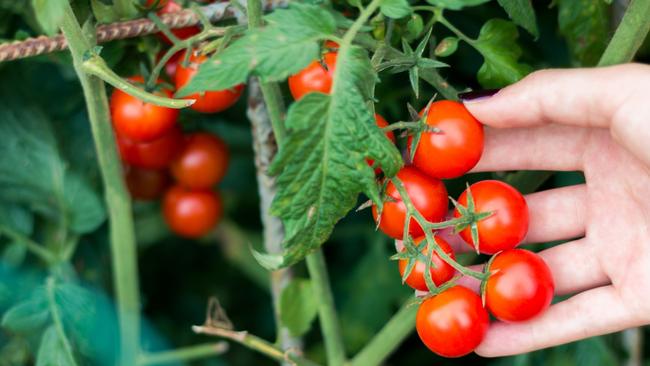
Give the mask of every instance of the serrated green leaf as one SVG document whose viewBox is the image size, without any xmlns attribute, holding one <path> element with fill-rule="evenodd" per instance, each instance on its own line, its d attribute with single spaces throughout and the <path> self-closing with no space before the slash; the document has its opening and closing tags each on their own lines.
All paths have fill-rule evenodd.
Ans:
<svg viewBox="0 0 650 366">
<path fill-rule="evenodd" d="M 561 34 L 566 38 L 572 55 L 579 65 L 586 66 L 595 66 L 606 47 L 609 36 L 609 18 L 608 5 L 602 1 L 576 0 L 558 0 L 558 21 Z"/>
<path fill-rule="evenodd" d="M 320 49 L 319 41 L 336 32 L 336 22 L 331 13 L 318 6 L 292 3 L 290 8 L 277 10 L 265 17 L 268 26 L 251 31 L 208 61 L 202 64 L 197 73 L 188 84 L 178 92 L 176 96 L 185 96 L 195 92 L 227 89 L 244 82 L 250 74 L 258 76 L 264 81 L 277 81 L 282 80 L 304 68 L 311 62 L 319 57 Z"/>
<path fill-rule="evenodd" d="M 492 19 L 485 23 L 480 32 L 478 39 L 471 43 L 484 56 L 484 62 L 478 73 L 478 79 L 482 86 L 486 88 L 498 88 L 516 82 L 532 71 L 531 67 L 518 61 L 522 51 L 516 42 L 518 36 L 518 32 L 514 23 L 500 19 Z"/>
<path fill-rule="evenodd" d="M 39 286 L 28 299 L 15 305 L 5 312 L 2 318 L 2 327 L 12 332 L 24 334 L 35 332 L 46 326 L 50 318 L 50 314 L 46 296 L 43 288 Z"/>
<path fill-rule="evenodd" d="M 405 17 L 412 13 L 412 10 L 408 1 L 406 0 L 382 0 L 380 7 L 381 13 L 388 17 L 397 19 Z"/>
<path fill-rule="evenodd" d="M 527 30 L 532 35 L 537 38 L 539 35 L 534 9 L 531 0 L 498 0 L 498 2 L 516 24 Z"/>
<path fill-rule="evenodd" d="M 281 293 L 280 302 L 280 319 L 283 325 L 287 327 L 293 336 L 301 336 L 309 331 L 311 324 L 318 312 L 318 303 L 313 291 L 312 284 L 310 280 L 294 278 Z"/>
<path fill-rule="evenodd" d="M 285 225 L 286 236 L 283 245 L 284 255 L 255 254 L 267 267 L 274 268 L 295 263 L 321 245 L 329 236 L 335 224 L 356 205 L 358 193 L 363 192 L 375 202 L 380 200 L 373 169 L 367 164 L 366 158 L 374 159 L 388 176 L 393 176 L 401 166 L 401 157 L 397 149 L 377 126 L 372 112 L 365 102 L 371 99 L 372 85 L 376 78 L 365 50 L 356 46 L 340 49 L 331 95 L 316 93 L 308 94 L 292 105 L 285 121 L 288 134 L 270 168 L 272 174 L 279 174 L 276 181 L 278 190 L 270 212 L 281 217 Z"/>
<path fill-rule="evenodd" d="M 60 23 L 64 15 L 64 11 L 67 4 L 68 0 L 32 0 L 32 6 L 38 22 L 46 34 L 53 35 L 58 31 Z"/>
<path fill-rule="evenodd" d="M 25 206 L 55 221 L 65 219 L 70 229 L 77 233 L 84 233 L 93 230 L 103 222 L 106 216 L 102 203 L 97 192 L 93 190 L 85 179 L 68 168 L 59 151 L 50 123 L 44 113 L 38 108 L 24 101 L 19 103 L 15 97 L 5 92 L 0 92 L 0 135 L 4 138 L 0 147 L 0 196 L 6 201 Z"/>
<path fill-rule="evenodd" d="M 478 6 L 491 0 L 427 0 L 427 2 L 433 5 L 442 7 L 448 9 L 455 10 L 459 10 L 465 7 Z"/>
<path fill-rule="evenodd" d="M 74 361 L 70 359 L 70 355 L 66 351 L 64 344 L 57 332 L 56 327 L 53 325 L 46 329 L 42 337 L 37 354 L 36 361 L 36 366 L 74 366 Z"/>
</svg>

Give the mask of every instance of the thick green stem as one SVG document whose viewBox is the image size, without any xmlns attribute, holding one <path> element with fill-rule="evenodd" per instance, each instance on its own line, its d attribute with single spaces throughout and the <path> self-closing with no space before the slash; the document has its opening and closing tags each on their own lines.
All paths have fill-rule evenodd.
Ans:
<svg viewBox="0 0 650 366">
<path fill-rule="evenodd" d="M 316 301 L 319 305 L 319 316 L 321 331 L 323 335 L 328 361 L 328 365 L 335 366 L 342 365 L 345 361 L 345 352 L 344 343 L 342 338 L 340 326 L 330 285 L 325 260 L 322 251 L 319 249 L 312 254 L 306 257 L 306 263 L 312 282 Z"/>
<path fill-rule="evenodd" d="M 194 104 L 195 100 L 191 99 L 173 99 L 153 94 L 137 87 L 133 84 L 123 79 L 116 74 L 108 67 L 103 59 L 98 55 L 90 53 L 84 52 L 84 55 L 90 55 L 82 64 L 82 70 L 86 73 L 97 77 L 128 94 L 133 96 L 145 102 L 165 107 L 178 109 L 187 107 Z"/>
<path fill-rule="evenodd" d="M 249 348 L 267 356 L 268 357 L 280 362 L 289 361 L 298 366 L 319 366 L 317 364 L 293 353 L 290 350 L 286 351 L 279 349 L 269 342 L 245 331 L 237 331 L 207 326 L 193 326 L 192 329 L 195 333 L 215 336 L 234 341 Z"/>
<path fill-rule="evenodd" d="M 650 29 L 650 0 L 632 0 L 627 9 L 622 19 L 620 24 L 600 60 L 597 66 L 607 66 L 631 61 L 646 37 Z"/>
<path fill-rule="evenodd" d="M 137 255 L 130 199 L 123 180 L 122 168 L 115 144 L 115 139 L 111 126 L 108 102 L 104 83 L 99 78 L 86 74 L 83 67 L 83 58 L 93 45 L 84 35 L 71 7 L 66 5 L 64 17 L 62 21 L 61 28 L 71 51 L 75 68 L 85 96 L 91 128 L 103 181 L 105 196 L 110 222 L 110 238 L 114 284 L 116 292 L 121 342 L 121 352 L 120 365 L 134 365 L 139 351 L 140 331 L 140 306 L 137 265 Z"/>
<path fill-rule="evenodd" d="M 54 278 L 50 277 L 46 281 L 46 285 L 47 295 L 50 313 L 59 339 L 61 342 L 65 351 L 66 356 L 70 365 L 75 366 L 77 365 L 70 342 L 65 333 L 65 331 L 59 310 L 56 302 L 55 289 L 55 283 Z"/>
<path fill-rule="evenodd" d="M 228 344 L 224 342 L 220 342 L 216 343 L 209 343 L 186 347 L 173 350 L 141 355 L 139 359 L 138 365 L 142 366 L 177 363 L 182 362 L 186 362 L 198 359 L 210 357 L 222 354 L 226 352 L 228 348 Z"/>
<path fill-rule="evenodd" d="M 403 305 L 400 309 L 384 326 L 360 352 L 353 358 L 349 364 L 351 366 L 365 366 L 380 365 L 413 331 L 413 325 L 415 321 L 415 317 L 418 307 L 412 301 Z"/>
</svg>

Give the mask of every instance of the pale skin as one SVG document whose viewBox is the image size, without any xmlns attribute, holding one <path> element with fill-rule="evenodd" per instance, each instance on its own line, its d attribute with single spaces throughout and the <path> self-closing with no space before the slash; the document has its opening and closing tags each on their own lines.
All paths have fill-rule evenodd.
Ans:
<svg viewBox="0 0 650 366">
<path fill-rule="evenodd" d="M 550 267 L 555 281 L 556 295 L 572 295 L 568 299 L 553 305 L 543 314 L 527 322 L 515 323 L 494 322 L 476 353 L 488 357 L 518 354 L 643 325 L 650 324 L 650 65 L 629 64 L 620 66 L 594 69 L 548 70 L 537 72 L 487 98 L 464 102 L 470 112 L 486 126 L 486 143 L 483 155 L 474 171 L 543 170 L 585 172 L 586 184 L 538 192 L 526 196 L 530 213 L 530 228 L 525 243 L 536 243 L 560 240 L 571 240 L 539 253 Z M 464 246 L 456 236 L 444 235 L 457 247 Z"/>
</svg>

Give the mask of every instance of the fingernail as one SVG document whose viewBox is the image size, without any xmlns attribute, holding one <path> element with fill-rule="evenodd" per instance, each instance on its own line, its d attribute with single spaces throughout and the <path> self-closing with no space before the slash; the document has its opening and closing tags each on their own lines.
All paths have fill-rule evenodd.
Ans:
<svg viewBox="0 0 650 366">
<path fill-rule="evenodd" d="M 463 102 L 474 102 L 486 99 L 492 96 L 501 90 L 499 89 L 488 89 L 486 90 L 479 90 L 462 93 L 458 94 L 459 99 Z"/>
</svg>

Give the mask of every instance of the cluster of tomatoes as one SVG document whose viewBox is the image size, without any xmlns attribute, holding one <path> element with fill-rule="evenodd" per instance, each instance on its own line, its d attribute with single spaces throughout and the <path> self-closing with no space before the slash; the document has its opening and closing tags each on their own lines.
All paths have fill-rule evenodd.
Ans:
<svg viewBox="0 0 650 366">
<path fill-rule="evenodd" d="M 229 163 L 229 154 L 227 146 L 218 136 L 205 132 L 183 133 L 178 120 L 180 111 L 145 102 L 116 88 L 111 97 L 110 104 L 112 121 L 120 154 L 125 165 L 125 180 L 133 198 L 141 200 L 153 200 L 163 196 L 162 203 L 163 216 L 171 230 L 181 236 L 192 238 L 203 236 L 216 226 L 222 214 L 222 203 L 220 195 L 214 188 L 224 177 Z M 206 61 L 206 57 L 193 52 L 188 57 L 183 53 L 176 55 L 166 65 L 165 70 L 173 85 L 160 80 L 150 92 L 167 97 L 173 97 L 172 88 L 179 89 L 186 85 L 197 71 L 200 64 Z M 215 113 L 227 109 L 237 101 L 243 90 L 242 85 L 227 90 L 209 91 L 184 97 L 195 101 L 190 108 L 203 113 Z M 172 1 L 159 3 L 163 8 L 159 12 L 179 10 L 167 8 L 178 5 Z M 129 80 L 140 88 L 144 87 L 144 77 L 136 76 Z M 176 36 L 183 38 L 193 35 L 183 33 Z"/>
</svg>

